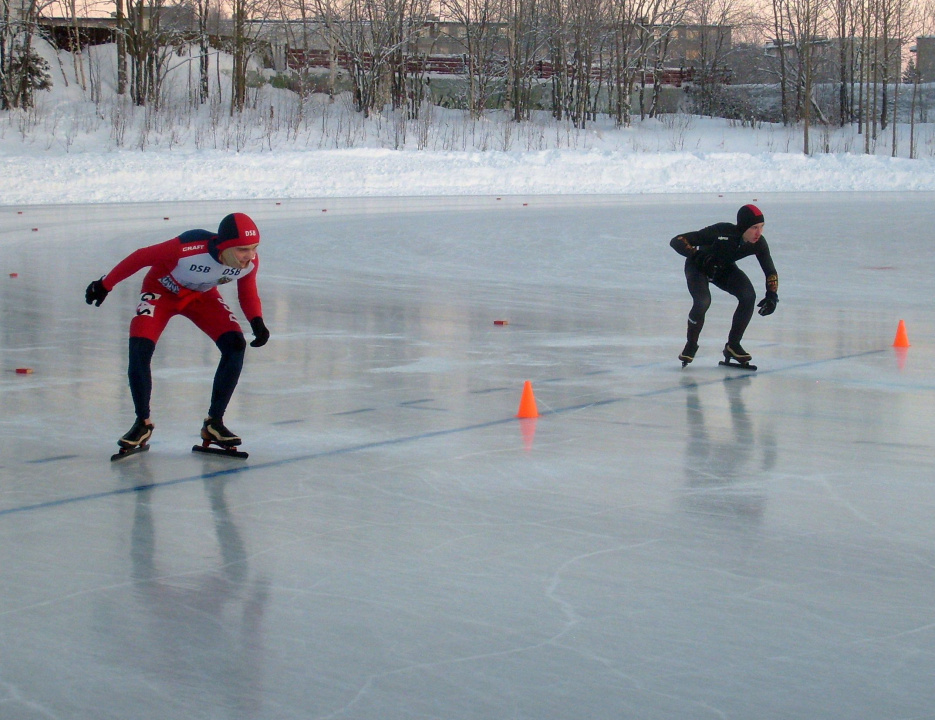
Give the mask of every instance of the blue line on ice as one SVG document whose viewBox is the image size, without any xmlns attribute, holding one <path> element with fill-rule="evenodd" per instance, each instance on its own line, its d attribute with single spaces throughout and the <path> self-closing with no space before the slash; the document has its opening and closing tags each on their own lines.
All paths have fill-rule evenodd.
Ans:
<svg viewBox="0 0 935 720">
<path fill-rule="evenodd" d="M 0 510 L 0 517 L 16 514 L 53 508 L 188 483 L 321 459 L 452 435 L 502 425 L 517 421 L 513 417 L 476 424 L 338 448 L 263 463 L 240 465 L 226 469 L 126 488 L 122 488 L 54 500 Z M 608 405 L 638 397 L 656 396 L 684 390 L 684 386 L 679 384 L 624 397 L 616 397 L 543 411 L 540 416 L 555 415 Z M 773 374 L 794 369 L 832 363 L 880 353 L 885 350 L 872 350 L 827 359 L 810 361 L 756 372 L 757 375 Z M 696 382 L 696 387 L 750 376 L 738 374 L 722 376 Z"/>
</svg>

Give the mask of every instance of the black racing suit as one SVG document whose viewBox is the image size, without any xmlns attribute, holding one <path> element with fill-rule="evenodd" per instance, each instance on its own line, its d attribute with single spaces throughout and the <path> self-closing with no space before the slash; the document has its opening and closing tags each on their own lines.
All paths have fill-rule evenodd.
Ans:
<svg viewBox="0 0 935 720">
<path fill-rule="evenodd" d="M 743 242 L 743 234 L 736 225 L 724 222 L 712 225 L 699 230 L 678 235 L 670 241 L 670 246 L 681 255 L 686 257 L 684 269 L 688 287 L 693 299 L 693 305 L 688 317 L 687 339 L 690 343 L 697 344 L 711 300 L 709 282 L 738 299 L 727 343 L 738 347 L 754 311 L 756 294 L 749 277 L 735 264 L 738 260 L 751 255 L 756 256 L 766 277 L 766 289 L 774 298 L 778 290 L 778 277 L 765 237 L 761 236 L 756 243 Z"/>
</svg>

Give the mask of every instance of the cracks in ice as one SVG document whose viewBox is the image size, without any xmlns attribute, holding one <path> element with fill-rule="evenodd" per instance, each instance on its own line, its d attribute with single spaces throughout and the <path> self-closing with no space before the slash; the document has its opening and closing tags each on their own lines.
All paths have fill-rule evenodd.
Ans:
<svg viewBox="0 0 935 720">
<path fill-rule="evenodd" d="M 558 607 L 564 619 L 562 627 L 555 633 L 537 642 L 487 653 L 478 653 L 435 662 L 415 663 L 381 673 L 371 674 L 366 678 L 353 697 L 343 706 L 330 713 L 319 716 L 317 720 L 326 720 L 343 716 L 348 713 L 369 694 L 375 683 L 382 679 L 420 670 L 434 669 L 474 662 L 481 662 L 529 653 L 548 646 L 559 647 L 567 651 L 582 655 L 591 661 L 602 665 L 607 671 L 637 687 L 641 686 L 640 681 L 616 668 L 613 661 L 590 652 L 586 653 L 561 641 L 584 620 L 572 603 L 560 597 L 559 590 L 563 582 L 562 577 L 570 568 L 582 562 L 599 556 L 618 553 L 654 544 L 659 540 L 650 540 L 643 542 L 581 554 L 563 562 L 550 577 L 544 592 L 546 598 Z"/>
</svg>

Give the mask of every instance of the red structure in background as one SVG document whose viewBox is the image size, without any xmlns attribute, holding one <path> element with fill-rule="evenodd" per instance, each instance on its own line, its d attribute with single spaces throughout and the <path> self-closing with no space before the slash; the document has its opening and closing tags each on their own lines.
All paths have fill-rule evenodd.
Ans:
<svg viewBox="0 0 935 720">
<path fill-rule="evenodd" d="M 457 55 L 426 55 L 428 56 L 408 58 L 407 71 L 414 74 L 421 73 L 431 73 L 445 75 L 467 75 L 468 67 L 465 56 Z M 310 68 L 329 68 L 331 60 L 328 50 L 314 50 L 288 49 L 287 54 L 287 62 L 290 69 L 298 71 Z M 694 72 L 692 68 L 684 69 L 665 68 L 659 74 L 659 84 L 681 87 L 685 83 L 692 81 Z M 535 63 L 535 73 L 538 78 L 547 80 L 557 74 L 552 62 L 541 60 Z M 349 72 L 353 68 L 352 55 L 340 51 L 335 54 L 336 65 Z M 591 73 L 594 80 L 608 80 L 611 72 L 595 66 Z M 650 85 L 654 83 L 654 76 L 652 72 L 644 72 L 645 83 Z M 566 71 L 569 75 L 574 74 L 574 68 L 569 66 Z M 371 61 L 371 56 L 365 55 L 363 59 L 366 64 Z"/>
</svg>

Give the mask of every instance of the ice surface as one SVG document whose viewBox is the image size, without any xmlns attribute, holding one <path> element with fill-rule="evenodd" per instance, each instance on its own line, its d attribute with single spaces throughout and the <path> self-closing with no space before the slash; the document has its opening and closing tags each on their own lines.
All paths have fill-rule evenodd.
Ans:
<svg viewBox="0 0 935 720">
<path fill-rule="evenodd" d="M 935 195 L 918 193 L 805 195 L 371 199 L 0 208 L 0 319 L 0 714 L 3 720 L 257 718 L 442 719 L 935 718 L 935 522 L 931 207 Z M 122 283 L 99 309 L 84 305 L 83 288 L 132 250 L 192 227 L 212 227 L 232 209 L 251 213 L 263 232 L 259 283 L 273 340 L 249 356 L 226 424 L 245 437 L 246 463 L 190 454 L 207 404 L 217 350 L 183 319 L 171 323 L 156 353 L 152 451 L 113 465 L 107 459 L 133 418 L 125 377 L 126 330 L 141 278 Z M 683 371 L 677 361 L 690 302 L 670 236 L 723 219 L 754 198 L 767 215 L 766 231 L 780 275 L 780 307 L 771 318 L 755 317 L 743 343 L 761 369 L 754 376 L 716 367 L 734 301 L 716 291 L 697 360 Z M 541 416 L 532 422 L 514 418 L 524 380 L 532 380 Z M 890 346 L 902 318 L 913 346 L 900 354 Z M 762 294 L 763 275 L 752 258 L 741 263 Z"/>
</svg>

